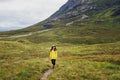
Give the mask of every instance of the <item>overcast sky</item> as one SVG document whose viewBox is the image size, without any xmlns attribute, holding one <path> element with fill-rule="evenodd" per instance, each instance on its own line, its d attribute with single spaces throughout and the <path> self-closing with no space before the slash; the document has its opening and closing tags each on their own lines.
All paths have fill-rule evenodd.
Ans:
<svg viewBox="0 0 120 80">
<path fill-rule="evenodd" d="M 47 18 L 55 12 L 64 4 L 68 1 L 66 0 L 0 0 L 0 31 L 7 30 L 16 29 L 23 28 L 36 23 L 41 21 Z"/>
</svg>

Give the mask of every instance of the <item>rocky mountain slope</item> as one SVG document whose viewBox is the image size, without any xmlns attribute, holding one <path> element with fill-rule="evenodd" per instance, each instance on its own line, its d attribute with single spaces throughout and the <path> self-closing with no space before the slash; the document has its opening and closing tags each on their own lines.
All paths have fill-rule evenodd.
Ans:
<svg viewBox="0 0 120 80">
<path fill-rule="evenodd" d="M 87 15 L 88 14 L 89 16 L 88 12 L 96 11 L 97 12 L 98 11 L 105 10 L 112 7 L 117 6 L 119 6 L 120 4 L 120 0 L 112 0 L 114 1 L 108 0 L 68 0 L 68 2 L 59 9 L 56 13 L 52 15 L 49 19 L 54 20 L 65 19 L 66 17 L 69 18 L 75 17 L 81 15 L 82 14 L 86 14 Z M 119 10 L 118 11 L 119 13 Z"/>
</svg>

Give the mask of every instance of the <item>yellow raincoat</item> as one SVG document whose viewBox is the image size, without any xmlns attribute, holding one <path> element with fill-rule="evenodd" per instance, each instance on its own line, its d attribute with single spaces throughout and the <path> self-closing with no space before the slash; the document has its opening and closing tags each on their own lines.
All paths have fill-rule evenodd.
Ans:
<svg viewBox="0 0 120 80">
<path fill-rule="evenodd" d="M 51 50 L 53 51 L 50 51 L 50 59 L 57 59 L 57 53 L 59 52 L 55 51 Z"/>
</svg>

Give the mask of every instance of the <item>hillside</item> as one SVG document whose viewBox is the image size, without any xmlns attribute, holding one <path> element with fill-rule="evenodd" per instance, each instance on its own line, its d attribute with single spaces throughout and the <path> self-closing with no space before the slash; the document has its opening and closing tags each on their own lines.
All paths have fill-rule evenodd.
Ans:
<svg viewBox="0 0 120 80">
<path fill-rule="evenodd" d="M 57 64 L 54 70 L 47 78 L 47 80 L 120 80 L 120 75 L 119 77 L 120 71 L 120 0 L 68 0 L 68 2 L 62 6 L 59 10 L 47 19 L 37 24 L 31 26 L 24 29 L 12 31 L 4 32 L 0 33 L 0 38 L 1 36 L 0 43 L 0 80 L 38 80 L 41 78 L 45 71 L 51 68 L 51 63 L 49 59 L 49 50 L 51 46 L 52 45 L 56 45 L 58 50 L 58 55 Z M 21 37 L 13 37 L 15 36 L 19 36 L 21 35 Z M 49 31 L 44 31 L 44 30 L 48 30 Z M 23 35 L 28 35 L 26 36 L 22 36 Z"/>
<path fill-rule="evenodd" d="M 23 34 L 31 32 L 33 32 L 41 30 L 48 28 L 63 27 L 67 25 L 70 25 L 74 23 L 74 24 L 79 23 L 79 25 L 85 25 L 86 23 L 88 24 L 101 23 L 99 24 L 103 23 L 103 24 L 107 22 L 108 23 L 113 25 L 108 25 L 111 26 L 111 27 L 115 25 L 115 26 L 119 26 L 120 22 L 120 1 L 118 0 L 112 0 L 114 1 L 108 0 L 68 0 L 68 2 L 64 5 L 55 13 L 47 19 L 37 24 L 35 24 L 29 27 L 23 29 L 12 31 L 11 31 L 0 33 L 0 36 L 14 35 L 19 34 Z"/>
<path fill-rule="evenodd" d="M 68 2 L 62 6 L 59 10 L 47 19 L 46 20 L 34 25 L 24 29 L 14 31 L 10 31 L 1 33 L 0 34 L 1 37 L 8 36 L 8 37 L 12 35 L 12 36 L 28 34 L 31 32 L 34 32 L 46 29 L 53 28 L 53 29 L 56 28 L 55 31 L 57 33 L 53 34 L 57 36 L 52 37 L 54 38 L 59 41 L 62 42 L 77 43 L 75 44 L 82 43 L 86 43 L 90 44 L 95 43 L 108 43 L 115 42 L 120 40 L 120 34 L 119 36 L 120 28 L 120 1 L 118 0 L 112 0 L 114 1 L 109 0 L 103 1 L 105 0 L 68 0 Z M 50 38 L 46 35 L 42 36 L 43 40 L 45 38 L 49 38 L 48 41 L 52 41 L 52 38 Z M 41 38 L 36 35 L 33 37 Z M 30 37 L 31 42 L 32 41 L 32 37 Z M 36 41 L 39 42 L 39 41 L 40 40 Z M 51 37 L 53 36 L 49 36 Z M 103 34 L 105 35 L 102 35 Z"/>
</svg>

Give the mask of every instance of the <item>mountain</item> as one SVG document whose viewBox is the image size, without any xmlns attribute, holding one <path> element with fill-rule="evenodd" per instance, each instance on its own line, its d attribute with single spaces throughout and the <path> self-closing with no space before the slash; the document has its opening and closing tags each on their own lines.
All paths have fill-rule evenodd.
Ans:
<svg viewBox="0 0 120 80">
<path fill-rule="evenodd" d="M 114 1 L 108 0 L 67 0 L 69 1 L 58 10 L 60 11 L 58 11 L 49 18 L 55 19 L 53 18 L 62 18 L 62 15 L 64 15 L 72 17 L 73 16 L 74 17 L 80 15 L 81 12 L 82 14 L 84 13 L 88 14 L 85 12 L 97 11 L 104 10 L 110 8 L 114 6 L 119 6 L 120 5 L 120 1 L 118 0 L 112 0 Z"/>
<path fill-rule="evenodd" d="M 110 17 L 114 18 L 116 16 L 120 16 L 120 0 L 111 0 L 113 1 L 109 0 L 68 0 L 68 2 L 62 6 L 59 10 L 46 20 L 48 20 L 48 22 L 59 21 L 64 21 L 69 19 L 73 19 L 73 21 L 78 19 L 78 20 L 82 19 L 82 20 L 87 18 L 87 20 L 90 16 L 92 18 L 97 17 L 94 15 L 99 15 L 101 14 L 102 16 L 99 17 L 103 18 L 102 17 L 103 16 L 104 19 L 106 16 L 106 18 Z M 108 13 L 110 14 L 107 14 Z"/>
<path fill-rule="evenodd" d="M 68 0 L 67 3 L 64 4 L 60 9 L 47 19 L 37 24 L 35 24 L 29 27 L 23 29 L 12 31 L 5 32 L 1 33 L 0 34 L 4 36 L 10 34 L 8 35 L 22 34 L 26 33 L 33 32 L 41 30 L 50 28 L 63 27 L 73 25 L 79 26 L 84 25 L 100 23 L 100 24 L 109 25 L 105 23 L 107 23 L 112 24 L 109 26 L 117 25 L 115 26 L 119 26 L 120 24 L 120 0 L 111 0 L 113 1 L 109 0 Z"/>
</svg>

